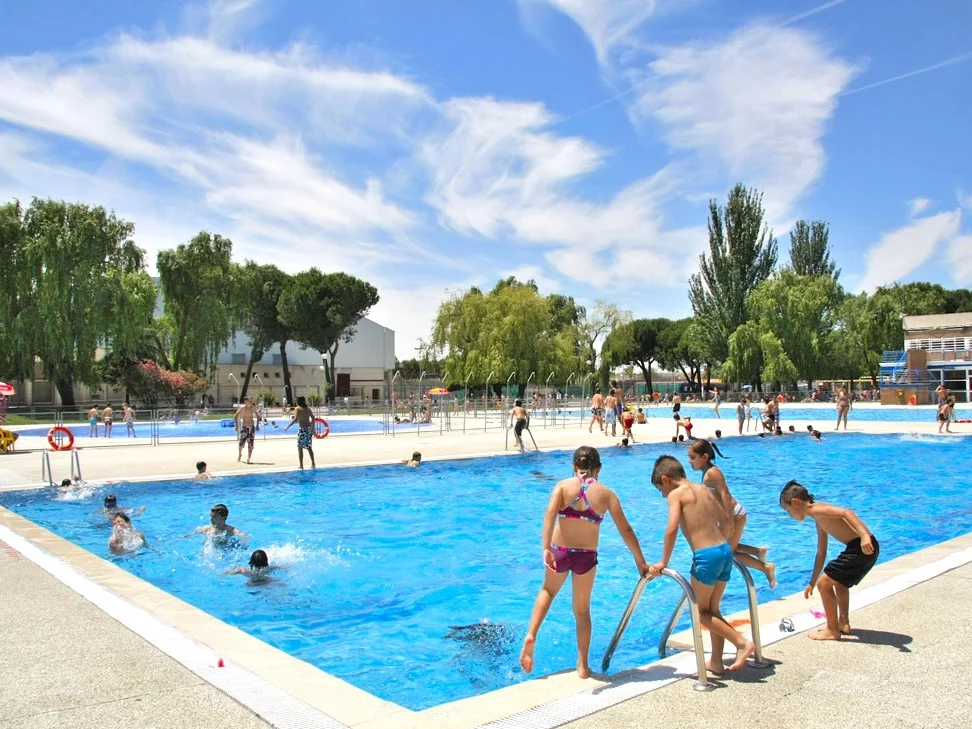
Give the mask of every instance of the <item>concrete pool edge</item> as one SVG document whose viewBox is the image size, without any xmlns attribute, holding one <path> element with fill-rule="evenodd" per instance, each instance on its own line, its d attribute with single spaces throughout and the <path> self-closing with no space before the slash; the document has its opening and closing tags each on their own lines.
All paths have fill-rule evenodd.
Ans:
<svg viewBox="0 0 972 729">
<path fill-rule="evenodd" d="M 414 712 L 363 691 L 281 651 L 196 608 L 8 510 L 0 507 L 0 538 L 10 533 L 9 543 L 30 560 L 184 666 L 276 726 L 449 727 L 519 726 L 529 717 L 530 727 L 553 726 L 591 714 L 691 675 L 695 665 L 692 655 L 683 653 L 603 679 L 579 680 L 573 671 L 560 672 L 473 697 Z M 972 561 L 972 533 L 878 564 L 860 589 L 851 594 L 855 610 Z M 820 623 L 805 607 L 819 607 L 819 601 L 806 602 L 800 593 L 760 605 L 760 622 L 765 646 L 795 634 L 779 634 L 774 627 L 781 617 L 792 617 L 799 632 Z M 160 639 L 158 627 L 145 623 L 148 617 L 175 634 Z M 113 600 L 92 599 L 92 588 L 112 596 Z M 227 659 L 227 669 L 215 669 L 215 656 Z M 276 712 L 283 718 L 274 717 L 273 705 L 286 706 Z M 125 614 L 125 607 L 145 615 Z M 299 723 L 292 723 L 297 715 L 304 717 Z M 801 608 L 793 612 L 797 597 Z"/>
</svg>

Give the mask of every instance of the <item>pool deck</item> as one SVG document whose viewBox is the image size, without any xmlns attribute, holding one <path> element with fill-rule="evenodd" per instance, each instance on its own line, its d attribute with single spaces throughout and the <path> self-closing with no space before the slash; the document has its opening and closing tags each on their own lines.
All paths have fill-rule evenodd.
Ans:
<svg viewBox="0 0 972 729">
<path fill-rule="evenodd" d="M 769 670 L 744 669 L 709 693 L 694 693 L 691 680 L 671 681 L 685 669 L 677 656 L 627 679 L 662 686 L 606 709 L 594 705 L 619 682 L 581 681 L 569 672 L 521 684 L 491 694 L 417 713 L 398 709 L 284 655 L 148 585 L 6 511 L 0 525 L 17 536 L 12 546 L 0 541 L 0 620 L 4 636 L 0 670 L 0 727 L 96 726 L 181 727 L 253 727 L 270 725 L 222 691 L 233 683 L 269 698 L 263 681 L 285 687 L 290 705 L 277 695 L 275 705 L 299 715 L 305 708 L 312 719 L 295 725 L 256 708 L 277 726 L 468 727 L 495 722 L 495 726 L 555 726 L 548 717 L 562 715 L 565 721 L 588 711 L 576 707 L 577 691 L 593 697 L 592 713 L 569 727 L 638 727 L 650 725 L 711 725 L 793 727 L 852 726 L 871 727 L 966 726 L 972 700 L 956 669 L 967 662 L 967 613 L 972 564 L 955 567 L 920 582 L 909 577 L 949 556 L 972 555 L 972 537 L 966 537 L 879 565 L 856 594 L 904 579 L 906 589 L 852 612 L 859 639 L 820 645 L 799 632 L 767 647 L 766 656 L 777 663 Z M 196 460 L 206 460 L 214 474 L 289 470 L 295 466 L 294 441 L 258 441 L 252 467 L 236 463 L 236 447 L 232 442 L 175 444 L 153 447 L 86 448 L 80 455 L 85 477 L 89 481 L 191 475 Z M 503 448 L 504 433 L 494 430 L 485 433 L 333 437 L 315 444 L 322 466 L 395 462 L 420 449 L 425 460 L 495 453 Z M 39 453 L 0 455 L 0 489 L 36 486 L 40 476 Z M 616 443 L 597 432 L 590 436 L 574 423 L 568 428 L 534 428 L 537 444 L 544 449 Z M 801 595 L 759 606 L 764 642 L 781 637 L 776 628 L 780 616 L 807 612 Z M 34 552 L 101 585 L 104 595 L 81 594 L 35 562 Z M 133 612 L 120 622 L 99 608 L 120 597 L 134 609 L 152 612 L 160 621 L 150 642 L 124 625 L 141 626 L 147 618 Z M 850 422 L 850 432 L 935 434 L 936 423 Z M 663 442 L 672 436 L 672 421 L 657 419 L 634 429 L 638 441 Z M 719 422 L 694 418 L 700 436 L 735 428 L 735 419 Z M 58 479 L 70 471 L 67 453 L 51 453 L 52 466 Z M 193 646 L 182 646 L 160 632 L 174 624 Z M 831 407 L 814 422 L 827 439 L 835 436 L 822 427 L 834 415 Z M 546 704 L 547 718 L 534 720 L 529 712 Z M 972 426 L 954 424 L 957 434 L 972 434 Z M 216 668 L 215 655 L 227 657 L 225 670 Z"/>
</svg>

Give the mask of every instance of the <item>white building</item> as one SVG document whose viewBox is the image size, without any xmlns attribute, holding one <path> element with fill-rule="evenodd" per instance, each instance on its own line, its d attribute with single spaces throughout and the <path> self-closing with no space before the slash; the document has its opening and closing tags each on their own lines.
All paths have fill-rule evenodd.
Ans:
<svg viewBox="0 0 972 729">
<path fill-rule="evenodd" d="M 395 364 L 394 331 L 363 317 L 355 327 L 355 334 L 351 342 L 340 342 L 333 364 L 335 395 L 360 400 L 382 401 L 388 397 L 389 383 Z M 239 394 L 245 379 L 251 351 L 251 341 L 241 332 L 237 332 L 217 358 L 217 364 L 210 393 L 221 403 Z M 325 392 L 325 374 L 321 353 L 289 341 L 286 351 L 294 397 L 315 393 L 323 396 Z M 278 403 L 284 400 L 283 368 L 279 345 L 274 344 L 253 367 L 248 393 L 254 396 L 266 391 L 272 392 Z"/>
</svg>

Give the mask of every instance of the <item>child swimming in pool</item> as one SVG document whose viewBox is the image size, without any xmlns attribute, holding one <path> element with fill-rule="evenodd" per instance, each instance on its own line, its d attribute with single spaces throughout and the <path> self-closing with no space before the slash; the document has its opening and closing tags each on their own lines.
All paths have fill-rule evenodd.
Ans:
<svg viewBox="0 0 972 729">
<path fill-rule="evenodd" d="M 735 555 L 746 567 L 760 571 L 765 575 L 771 588 L 776 587 L 775 563 L 766 562 L 767 547 L 755 547 L 740 543 L 748 518 L 746 510 L 729 492 L 723 472 L 715 463 L 718 447 L 704 439 L 696 439 L 688 446 L 688 458 L 691 468 L 702 473 L 702 483 L 717 496 L 729 520 L 731 531 L 728 541 Z"/>
<path fill-rule="evenodd" d="M 653 577 L 659 576 L 669 564 L 680 527 L 693 552 L 691 583 L 697 597 L 701 621 L 710 631 L 712 651 L 707 667 L 710 672 L 721 675 L 725 670 L 722 659 L 725 640 L 730 641 L 737 649 L 736 657 L 729 670 L 739 669 L 755 651 L 755 645 L 726 622 L 721 613 L 721 600 L 731 573 L 733 554 L 728 542 L 731 526 L 717 497 L 707 488 L 689 481 L 680 462 L 671 455 L 663 455 L 656 460 L 651 479 L 653 485 L 666 497 L 668 504 L 668 522 L 665 530 L 662 560 L 649 568 L 649 574 Z"/>
<path fill-rule="evenodd" d="M 115 513 L 112 522 L 112 533 L 108 544 L 110 552 L 120 554 L 137 550 L 145 545 L 146 541 L 143 533 L 135 531 L 130 518 L 127 514 L 120 511 Z"/>
<path fill-rule="evenodd" d="M 267 553 L 261 549 L 257 549 L 252 553 L 247 567 L 238 567 L 227 572 L 228 575 L 232 575 L 243 574 L 248 576 L 248 582 L 251 584 L 267 582 L 271 580 L 270 573 L 280 568 L 270 565 Z"/>
<path fill-rule="evenodd" d="M 880 548 L 877 540 L 866 526 L 852 510 L 816 501 L 803 485 L 791 479 L 780 493 L 780 505 L 794 520 L 803 521 L 808 515 L 816 522 L 817 550 L 813 571 L 804 593 L 807 600 L 817 586 L 827 619 L 827 626 L 808 636 L 815 640 L 839 640 L 842 635 L 851 634 L 849 619 L 849 589 L 858 584 L 867 574 L 878 560 Z M 824 567 L 828 543 L 828 534 L 846 545 L 844 551 Z"/>
<path fill-rule="evenodd" d="M 626 545 L 634 557 L 637 569 L 643 577 L 648 568 L 635 533 L 625 516 L 618 498 L 613 491 L 596 480 L 602 465 L 598 451 L 590 446 L 582 446 L 575 451 L 573 459 L 574 477 L 562 480 L 554 487 L 544 515 L 541 540 L 542 558 L 545 569 L 543 584 L 535 602 L 520 657 L 520 664 L 525 674 L 533 671 L 536 636 L 553 600 L 571 573 L 574 615 L 577 626 L 578 659 L 577 671 L 580 678 L 588 678 L 591 672 L 588 661 L 591 636 L 590 600 L 598 561 L 597 549 L 600 526 L 605 514 L 610 514 Z"/>
</svg>

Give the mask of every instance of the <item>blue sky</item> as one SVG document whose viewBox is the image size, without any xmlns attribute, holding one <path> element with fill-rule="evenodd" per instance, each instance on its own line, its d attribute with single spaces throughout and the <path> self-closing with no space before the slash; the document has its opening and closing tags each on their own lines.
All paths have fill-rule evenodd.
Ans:
<svg viewBox="0 0 972 729">
<path fill-rule="evenodd" d="M 700 0 L 361 0 L 322 3 L 309 0 L 214 0 L 208 3 L 48 0 L 5 7 L 0 35 L 0 200 L 51 197 L 103 204 L 136 223 L 136 237 L 151 257 L 207 228 L 233 238 L 236 258 L 276 263 L 286 270 L 345 270 L 375 283 L 382 298 L 371 318 L 396 330 L 397 355 L 410 358 L 446 293 L 516 275 L 591 306 L 597 298 L 619 304 L 637 317 L 689 315 L 685 284 L 707 242 L 705 228 L 708 198 L 723 199 L 735 181 L 760 188 L 784 257 L 793 220 L 826 219 L 845 286 L 856 292 L 894 281 L 931 280 L 949 287 L 972 287 L 972 5 L 964 0 L 809 0 L 805 2 Z"/>
</svg>

